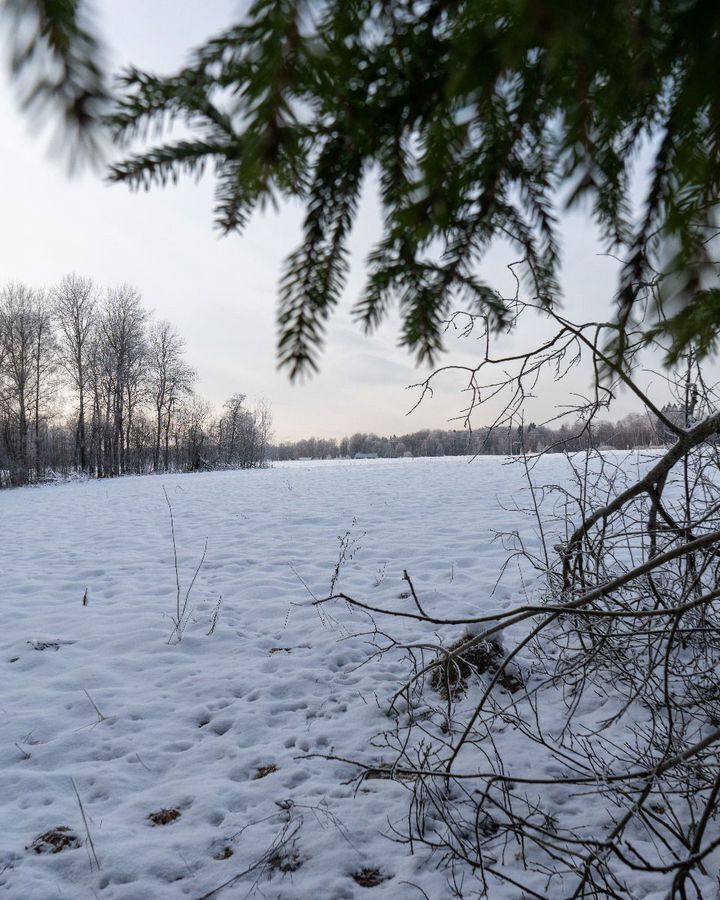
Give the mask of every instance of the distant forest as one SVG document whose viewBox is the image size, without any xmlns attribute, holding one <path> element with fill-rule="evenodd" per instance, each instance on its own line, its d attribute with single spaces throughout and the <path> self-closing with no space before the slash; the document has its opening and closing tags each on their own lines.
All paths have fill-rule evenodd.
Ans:
<svg viewBox="0 0 720 900">
<path fill-rule="evenodd" d="M 277 444 L 272 447 L 273 458 L 279 460 L 340 458 L 373 455 L 383 458 L 486 454 L 510 455 L 525 451 L 532 453 L 549 450 L 575 451 L 591 447 L 624 450 L 662 445 L 671 441 L 672 437 L 658 420 L 632 412 L 616 423 L 596 420 L 591 425 L 581 422 L 574 424 L 564 423 L 558 428 L 530 423 L 521 428 L 504 426 L 484 427 L 473 430 L 422 430 L 397 436 L 385 437 L 370 433 L 357 433 L 339 440 L 314 438 Z M 685 418 L 680 406 L 668 404 L 662 410 L 671 418 Z"/>
<path fill-rule="evenodd" d="M 557 428 L 531 423 L 522 429 L 506 426 L 473 430 L 422 430 L 390 438 L 362 432 L 339 440 L 315 438 L 271 445 L 272 423 L 269 409 L 264 403 L 250 409 L 243 394 L 233 394 L 218 412 L 195 392 L 196 373 L 185 358 L 185 342 L 170 322 L 154 320 L 135 289 L 127 284 L 102 289 L 90 280 L 73 274 L 46 291 L 13 282 L 0 290 L 0 488 L 79 474 L 91 477 L 109 477 L 133 473 L 257 467 L 273 460 L 343 458 L 373 455 L 382 458 L 482 454 L 512 454 L 556 449 L 575 450 L 589 447 L 626 449 L 661 445 L 671 440 L 660 422 L 645 415 L 629 414 L 618 422 L 566 423 Z M 685 417 L 679 406 L 668 405 L 662 410 L 669 416 Z"/>
<path fill-rule="evenodd" d="M 272 425 L 269 408 L 262 404 L 250 410 L 243 394 L 236 393 L 226 401 L 220 414 L 194 391 L 196 373 L 185 358 L 185 342 L 170 322 L 153 320 L 136 289 L 126 284 L 102 289 L 88 279 L 70 275 L 48 290 L 37 290 L 15 282 L 0 290 L 0 487 L 19 485 L 77 473 L 96 478 L 134 473 L 262 466 L 266 462 Z"/>
</svg>

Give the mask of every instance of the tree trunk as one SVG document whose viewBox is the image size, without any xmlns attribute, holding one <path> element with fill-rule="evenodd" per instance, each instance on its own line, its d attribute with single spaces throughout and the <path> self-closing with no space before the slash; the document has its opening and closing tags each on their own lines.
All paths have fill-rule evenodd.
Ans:
<svg viewBox="0 0 720 900">
<path fill-rule="evenodd" d="M 161 435 L 162 437 L 162 409 L 160 404 L 157 404 L 157 425 L 156 430 L 153 463 L 153 467 L 156 472 L 159 468 L 160 464 Z"/>
<path fill-rule="evenodd" d="M 87 461 L 86 440 L 85 425 L 84 402 L 84 393 L 81 380 L 79 391 L 79 406 L 77 436 L 77 446 L 79 457 L 79 467 L 82 472 L 87 471 Z"/>
</svg>

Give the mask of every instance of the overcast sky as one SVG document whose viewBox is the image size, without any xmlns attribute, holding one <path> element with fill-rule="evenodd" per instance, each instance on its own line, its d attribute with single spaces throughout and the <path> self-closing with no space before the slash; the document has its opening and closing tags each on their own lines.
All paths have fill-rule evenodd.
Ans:
<svg viewBox="0 0 720 900">
<path fill-rule="evenodd" d="M 102 284 L 129 282 L 139 289 L 148 308 L 176 325 L 187 341 L 188 358 L 199 372 L 198 392 L 218 406 L 235 391 L 271 402 L 278 440 L 315 436 L 337 437 L 360 430 L 388 434 L 443 426 L 462 409 L 461 377 L 447 377 L 436 395 L 408 417 L 416 394 L 406 387 L 424 377 L 406 351 L 397 348 L 398 324 L 393 320 L 371 338 L 365 337 L 347 313 L 363 282 L 363 260 L 379 230 L 379 214 L 371 187 L 366 193 L 352 241 L 352 272 L 344 305 L 330 326 L 320 374 L 293 386 L 275 364 L 275 296 L 282 260 L 298 243 L 301 210 L 290 208 L 255 218 L 242 236 L 221 237 L 213 228 L 211 179 L 136 195 L 121 186 L 107 186 L 99 173 L 87 172 L 70 179 L 59 160 L 48 153 L 48 137 L 35 134 L 28 119 L 20 115 L 3 70 L 0 79 L 0 163 L 2 195 L 0 222 L 0 284 L 16 279 L 37 287 L 49 285 L 71 271 L 90 276 Z M 233 0 L 104 0 L 95 4 L 114 67 L 129 62 L 164 73 L 183 63 L 189 48 L 231 21 L 240 6 Z M 615 263 L 601 255 L 584 216 L 577 213 L 565 221 L 564 271 L 565 309 L 575 317 L 607 316 L 614 283 Z M 567 390 L 584 391 L 589 387 L 589 373 L 581 372 L 563 391 L 544 385 L 531 412 L 535 419 L 551 414 L 554 404 L 565 402 Z M 504 266 L 509 260 L 499 248 L 481 271 L 486 280 L 511 288 Z M 472 363 L 472 342 L 451 343 L 443 363 Z M 637 407 L 625 396 L 615 409 L 614 419 Z M 523 335 L 535 336 L 543 326 L 537 324 Z M 478 426 L 490 417 L 480 413 L 474 421 Z"/>
</svg>

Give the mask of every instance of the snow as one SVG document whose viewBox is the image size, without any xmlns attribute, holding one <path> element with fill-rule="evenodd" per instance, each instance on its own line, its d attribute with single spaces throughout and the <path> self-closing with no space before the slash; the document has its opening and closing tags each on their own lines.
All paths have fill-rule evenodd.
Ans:
<svg viewBox="0 0 720 900">
<path fill-rule="evenodd" d="M 0 550 L 0 668 L 0 898 L 197 899 L 239 875 L 219 896 L 245 897 L 255 889 L 265 898 L 362 898 L 369 892 L 351 876 L 375 868 L 386 880 L 371 889 L 372 898 L 448 897 L 446 875 L 424 849 L 393 843 L 387 834 L 407 816 L 407 784 L 389 780 L 350 781 L 355 771 L 313 753 L 383 761 L 371 741 L 387 727 L 386 702 L 407 673 L 397 655 L 372 656 L 367 617 L 341 603 L 313 607 L 312 598 L 327 596 L 342 547 L 346 553 L 336 587 L 379 606 L 412 608 L 402 573 L 407 568 L 428 612 L 459 617 L 490 613 L 523 601 L 529 583 L 512 567 L 495 587 L 506 553 L 494 530 L 518 530 L 531 543 L 532 521 L 511 510 L 524 489 L 522 471 L 497 457 L 463 458 L 291 463 L 265 470 L 146 477 L 44 486 L 0 494 L 4 538 Z M 163 488 L 172 505 L 183 597 L 208 540 L 207 556 L 189 598 L 191 616 L 181 641 L 172 640 L 176 590 L 169 516 Z M 38 837 L 59 826 L 69 826 L 81 843 L 57 853 L 36 853 L 30 846 Z M 180 811 L 174 821 L 154 826 L 148 816 L 167 809 Z M 541 461 L 547 472 L 561 479 L 563 462 L 559 457 Z M 518 892 L 501 887 L 493 897 L 513 898 Z"/>
</svg>

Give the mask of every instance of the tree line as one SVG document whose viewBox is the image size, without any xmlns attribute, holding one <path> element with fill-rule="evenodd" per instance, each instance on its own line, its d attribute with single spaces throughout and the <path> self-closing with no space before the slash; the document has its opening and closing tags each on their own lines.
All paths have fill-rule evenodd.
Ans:
<svg viewBox="0 0 720 900">
<path fill-rule="evenodd" d="M 583 422 L 565 423 L 556 428 L 530 423 L 522 427 L 510 426 L 481 427 L 475 430 L 435 430 L 425 429 L 403 435 L 381 436 L 371 433 L 356 433 L 338 440 L 313 437 L 293 442 L 283 442 L 272 446 L 272 457 L 279 460 L 341 458 L 351 458 L 358 454 L 377 454 L 378 458 L 417 457 L 487 454 L 492 455 L 510 455 L 522 452 L 536 453 L 555 449 L 569 451 L 610 448 L 623 450 L 662 445 L 670 439 L 660 422 L 644 414 L 630 413 L 616 422 L 594 420 L 590 426 Z M 672 404 L 667 404 L 662 411 L 672 416 L 678 412 Z"/>
<path fill-rule="evenodd" d="M 260 466 L 266 460 L 272 427 L 270 410 L 263 402 L 252 410 L 240 392 L 227 399 L 220 414 L 194 391 L 197 374 L 185 357 L 185 341 L 169 321 L 155 320 L 144 306 L 138 290 L 127 284 L 102 288 L 90 279 L 72 274 L 49 289 L 36 289 L 14 281 L 0 290 L 0 488 L 43 480 L 56 474 L 82 473 L 96 478 L 154 471 L 191 471 L 206 468 Z"/>
</svg>

